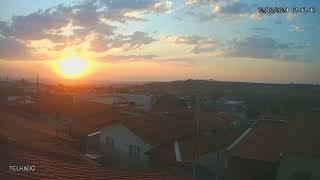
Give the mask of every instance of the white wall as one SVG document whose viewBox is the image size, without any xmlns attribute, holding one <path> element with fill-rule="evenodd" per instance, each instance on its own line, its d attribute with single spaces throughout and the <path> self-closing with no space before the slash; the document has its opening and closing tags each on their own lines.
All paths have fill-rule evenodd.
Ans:
<svg viewBox="0 0 320 180">
<path fill-rule="evenodd" d="M 101 129 L 100 140 L 101 148 L 107 160 L 113 160 L 109 163 L 113 163 L 117 165 L 137 168 L 141 168 L 143 169 L 148 168 L 149 161 L 149 157 L 143 153 L 150 149 L 150 145 L 145 143 L 141 138 L 137 136 L 124 126 L 119 123 L 117 123 Z M 140 146 L 140 158 L 138 159 L 129 155 L 130 151 L 129 149 L 130 145 Z M 112 148 L 106 144 L 106 136 L 112 137 L 114 140 L 114 147 Z"/>
<path fill-rule="evenodd" d="M 108 94 L 105 94 L 97 96 L 91 97 L 91 100 L 97 102 L 107 104 L 113 104 L 113 102 L 119 103 L 127 101 L 124 99 L 126 99 L 130 102 L 135 102 L 136 105 L 144 108 L 144 110 L 150 110 L 151 108 L 151 96 L 145 95 L 126 94 L 120 93 L 112 93 Z M 124 98 L 121 98 L 122 97 Z"/>
<path fill-rule="evenodd" d="M 226 160 L 227 160 L 226 157 L 225 153 L 222 152 L 224 151 L 217 151 L 215 152 L 210 152 L 204 155 L 200 156 L 198 161 L 196 162 L 200 165 L 206 168 L 212 172 L 213 173 L 219 173 L 219 171 L 223 170 Z"/>
</svg>

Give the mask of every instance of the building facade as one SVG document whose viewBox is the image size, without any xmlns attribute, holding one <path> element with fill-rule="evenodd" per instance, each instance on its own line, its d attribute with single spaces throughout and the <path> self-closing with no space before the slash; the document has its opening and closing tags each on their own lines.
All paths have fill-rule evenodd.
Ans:
<svg viewBox="0 0 320 180">
<path fill-rule="evenodd" d="M 106 127 L 105 127 L 100 130 L 100 145 L 101 151 L 105 157 L 105 161 L 108 165 L 108 163 L 123 167 L 126 167 L 132 169 L 145 169 L 149 168 L 150 162 L 148 155 L 144 154 L 152 147 L 142 139 L 129 130 L 129 129 L 120 123 L 115 123 L 111 125 Z"/>
</svg>

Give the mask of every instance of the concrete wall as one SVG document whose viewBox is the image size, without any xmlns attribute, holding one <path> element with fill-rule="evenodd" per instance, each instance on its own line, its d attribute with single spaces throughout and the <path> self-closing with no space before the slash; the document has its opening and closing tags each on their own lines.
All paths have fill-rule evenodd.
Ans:
<svg viewBox="0 0 320 180">
<path fill-rule="evenodd" d="M 119 123 L 104 128 L 100 130 L 101 134 L 100 135 L 100 142 L 101 150 L 105 157 L 105 159 L 108 164 L 133 169 L 145 169 L 149 168 L 150 161 L 148 156 L 143 153 L 150 149 L 150 145 L 145 143 L 141 138 L 137 136 L 124 126 Z M 130 145 L 134 145 L 140 147 L 140 154 L 139 158 L 130 156 Z M 106 143 L 106 136 L 114 138 L 114 146 L 112 147 Z"/>
<path fill-rule="evenodd" d="M 296 173 L 310 174 L 310 177 L 308 180 L 319 180 L 320 178 L 320 156 L 315 156 L 303 154 L 298 154 L 288 153 L 290 154 L 285 154 L 282 158 L 278 172 L 277 179 L 278 180 L 294 180 L 293 176 Z"/>
</svg>

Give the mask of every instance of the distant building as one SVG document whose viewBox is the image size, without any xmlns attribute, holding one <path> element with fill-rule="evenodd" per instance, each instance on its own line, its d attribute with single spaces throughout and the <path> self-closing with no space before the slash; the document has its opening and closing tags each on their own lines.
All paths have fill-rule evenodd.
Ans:
<svg viewBox="0 0 320 180">
<path fill-rule="evenodd" d="M 128 94 L 120 93 L 107 93 L 109 94 L 104 94 L 94 95 L 90 98 L 91 100 L 92 101 L 105 104 L 110 104 L 123 106 L 128 105 L 134 105 L 146 111 L 150 110 L 152 105 L 151 102 L 151 96 L 147 95 Z"/>
<path fill-rule="evenodd" d="M 224 97 L 221 97 L 216 100 L 215 105 L 216 109 L 221 110 L 219 111 L 224 111 L 241 112 L 246 111 L 246 108 L 244 102 L 245 101 L 231 100 Z"/>
<path fill-rule="evenodd" d="M 9 82 L 7 81 L 0 81 L 0 104 L 3 104 L 7 102 L 7 98 L 8 92 Z"/>
</svg>

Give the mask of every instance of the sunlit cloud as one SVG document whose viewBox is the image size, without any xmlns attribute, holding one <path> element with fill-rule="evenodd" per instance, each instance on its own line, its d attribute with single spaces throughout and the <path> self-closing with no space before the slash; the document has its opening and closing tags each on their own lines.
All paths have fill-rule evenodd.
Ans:
<svg viewBox="0 0 320 180">
<path fill-rule="evenodd" d="M 191 47 L 190 53 L 191 52 L 196 54 L 208 52 L 213 52 L 216 48 L 216 41 L 215 41 L 211 38 L 200 36 L 192 35 L 194 36 L 169 36 L 165 37 L 166 42 L 173 44 L 180 45 L 186 45 Z"/>
<path fill-rule="evenodd" d="M 91 42 L 90 50 L 97 52 L 106 52 L 110 50 L 115 48 L 119 48 L 125 51 L 129 51 L 130 50 L 139 48 L 144 45 L 150 44 L 152 42 L 156 40 L 147 34 L 148 33 L 143 32 L 137 31 L 130 35 L 118 35 L 114 37 L 107 37 L 100 34 L 97 34 Z"/>
<path fill-rule="evenodd" d="M 195 11 L 191 11 L 187 12 L 187 15 L 190 15 L 195 18 L 203 22 L 208 21 L 214 20 L 220 18 L 225 18 L 230 20 L 235 19 L 233 20 L 237 20 L 242 17 L 249 17 L 254 20 L 260 20 L 261 16 L 260 15 L 256 13 L 256 4 L 249 4 L 244 2 L 233 0 L 222 1 L 216 0 L 186 0 L 186 4 L 189 5 L 198 5 L 201 7 Z"/>
<path fill-rule="evenodd" d="M 22 55 L 31 53 L 29 45 L 31 45 L 35 54 L 39 51 L 46 49 L 48 53 L 54 51 L 61 51 L 67 48 L 73 47 L 82 49 L 89 44 L 88 50 L 100 52 L 105 52 L 115 48 L 120 48 L 125 51 L 139 48 L 143 45 L 148 44 L 155 40 L 146 33 L 137 31 L 130 35 L 125 35 L 114 32 L 118 28 L 110 24 L 112 20 L 122 22 L 140 19 L 141 14 L 156 13 L 168 13 L 172 7 L 172 1 L 112 1 L 99 1 L 84 1 L 78 4 L 74 4 L 69 6 L 60 5 L 42 10 L 39 10 L 27 15 L 14 16 L 11 22 L 0 21 L 0 32 L 3 37 L 1 44 L 8 43 L 11 45 L 15 43 L 19 49 L 19 56 L 23 59 Z M 3 55 L 2 59 L 7 59 L 8 55 Z M 42 44 L 38 42 L 47 42 Z M 11 55 L 10 59 L 14 58 Z"/>
<path fill-rule="evenodd" d="M 284 60 L 303 61 L 307 58 L 300 54 L 296 53 L 296 49 L 301 49 L 308 48 L 309 44 L 292 42 L 290 43 L 281 42 L 270 37 L 267 37 L 256 35 L 251 36 L 241 39 L 234 39 L 229 43 L 229 47 L 225 48 L 226 52 L 226 56 L 241 57 L 245 57 L 261 59 L 269 59 Z"/>
<path fill-rule="evenodd" d="M 289 31 L 292 32 L 299 32 L 303 31 L 299 26 L 291 25 L 291 27 Z"/>
</svg>

